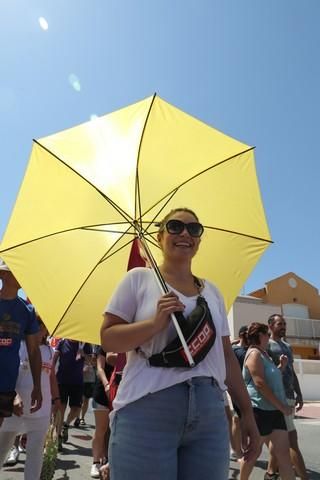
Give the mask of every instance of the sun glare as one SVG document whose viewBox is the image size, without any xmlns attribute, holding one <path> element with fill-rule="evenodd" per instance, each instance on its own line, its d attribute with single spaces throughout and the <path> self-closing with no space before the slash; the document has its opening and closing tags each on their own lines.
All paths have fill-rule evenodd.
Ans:
<svg viewBox="0 0 320 480">
<path fill-rule="evenodd" d="M 47 20 L 43 17 L 39 17 L 38 22 L 39 20 L 39 24 L 42 29 L 46 31 L 47 29 L 48 31 L 48 24 Z"/>
<path fill-rule="evenodd" d="M 81 90 L 81 86 L 79 78 L 74 74 L 72 74 L 74 73 L 70 74 L 68 78 L 69 82 L 69 83 L 75 91 L 80 92 Z"/>
</svg>

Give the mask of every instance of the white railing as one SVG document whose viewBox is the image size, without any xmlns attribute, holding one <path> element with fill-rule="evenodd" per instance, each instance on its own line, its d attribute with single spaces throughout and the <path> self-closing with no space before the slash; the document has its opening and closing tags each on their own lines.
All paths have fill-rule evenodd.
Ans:
<svg viewBox="0 0 320 480">
<path fill-rule="evenodd" d="M 314 360 L 296 359 L 295 357 L 294 363 L 295 369 L 303 396 L 305 401 L 320 401 L 320 360 Z"/>
<path fill-rule="evenodd" d="M 320 320 L 310 319 L 306 319 L 286 316 L 287 330 L 287 337 L 304 339 L 305 338 L 312 339 L 320 341 Z"/>
</svg>

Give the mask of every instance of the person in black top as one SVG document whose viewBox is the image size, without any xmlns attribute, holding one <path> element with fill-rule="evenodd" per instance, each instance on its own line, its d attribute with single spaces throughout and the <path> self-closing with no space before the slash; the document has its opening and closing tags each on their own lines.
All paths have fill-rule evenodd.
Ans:
<svg viewBox="0 0 320 480">
<path fill-rule="evenodd" d="M 233 401 L 234 414 L 231 419 L 231 440 L 232 450 L 231 457 L 238 458 L 242 456 L 241 451 L 241 428 L 240 421 L 241 413 L 237 405 Z M 235 342 L 232 342 L 232 347 L 233 351 L 239 362 L 241 370 L 242 370 L 247 350 L 248 350 L 248 341 L 247 337 L 248 331 L 248 325 L 240 327 L 238 335 L 239 339 Z"/>
<path fill-rule="evenodd" d="M 239 339 L 236 343 L 232 345 L 232 348 L 239 362 L 241 370 L 242 370 L 245 357 L 246 353 L 248 349 L 248 341 L 247 337 L 248 331 L 248 327 L 246 326 L 242 326 L 239 330 Z"/>
<path fill-rule="evenodd" d="M 106 352 L 99 346 L 96 351 L 97 359 L 97 374 L 96 381 L 93 392 L 92 408 L 93 408 L 95 419 L 95 429 L 92 442 L 93 462 L 90 474 L 92 478 L 100 478 L 99 470 L 101 465 L 106 461 L 106 457 L 109 426 L 109 381 L 114 367 L 106 361 Z M 111 362 L 110 356 L 108 354 L 108 361 Z"/>
</svg>

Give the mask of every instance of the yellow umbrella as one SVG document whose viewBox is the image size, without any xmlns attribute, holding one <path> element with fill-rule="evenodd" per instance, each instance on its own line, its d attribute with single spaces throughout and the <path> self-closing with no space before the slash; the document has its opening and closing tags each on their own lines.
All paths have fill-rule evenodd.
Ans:
<svg viewBox="0 0 320 480">
<path fill-rule="evenodd" d="M 137 233 L 144 236 L 156 261 L 160 261 L 161 253 L 157 245 L 155 223 L 173 208 L 188 207 L 194 210 L 205 227 L 200 249 L 194 261 L 194 274 L 214 282 L 222 292 L 228 309 L 261 255 L 271 242 L 256 176 L 253 148 L 229 137 L 185 113 L 155 95 L 144 100 L 104 116 L 56 134 L 34 141 L 29 164 L 10 220 L 0 248 L 0 256 L 9 266 L 40 313 L 51 333 L 57 336 L 98 343 L 103 310 L 112 292 L 126 271 L 131 245 Z"/>
</svg>

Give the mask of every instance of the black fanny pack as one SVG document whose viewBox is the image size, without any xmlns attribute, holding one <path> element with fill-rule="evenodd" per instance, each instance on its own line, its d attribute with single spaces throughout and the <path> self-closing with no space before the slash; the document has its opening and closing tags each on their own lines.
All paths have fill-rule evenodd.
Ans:
<svg viewBox="0 0 320 480">
<path fill-rule="evenodd" d="M 174 313 L 192 356 L 195 364 L 196 365 L 203 360 L 215 342 L 216 335 L 216 331 L 209 307 L 204 297 L 200 295 L 197 299 L 197 305 L 186 319 L 181 312 Z M 178 336 L 168 344 L 160 353 L 152 355 L 148 360 L 150 365 L 156 367 L 168 367 L 166 368 L 178 367 L 191 368 L 183 348 L 179 337 Z"/>
</svg>

